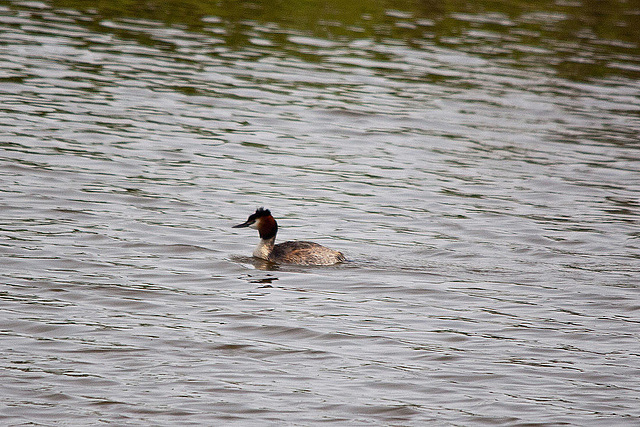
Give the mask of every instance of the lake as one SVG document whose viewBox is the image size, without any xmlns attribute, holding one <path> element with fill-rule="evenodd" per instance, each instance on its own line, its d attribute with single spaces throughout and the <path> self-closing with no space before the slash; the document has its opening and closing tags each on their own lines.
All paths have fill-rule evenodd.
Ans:
<svg viewBox="0 0 640 427">
<path fill-rule="evenodd" d="M 0 7 L 0 301 L 2 396 L 0 419 L 4 425 L 465 425 L 637 425 L 640 420 L 640 8 L 635 2 L 603 1 L 297 1 L 94 1 L 2 1 Z M 326 268 L 266 264 L 250 257 L 259 237 L 254 229 L 232 229 L 260 206 L 268 207 L 279 222 L 278 240 L 311 240 L 344 252 L 348 262 Z"/>
</svg>

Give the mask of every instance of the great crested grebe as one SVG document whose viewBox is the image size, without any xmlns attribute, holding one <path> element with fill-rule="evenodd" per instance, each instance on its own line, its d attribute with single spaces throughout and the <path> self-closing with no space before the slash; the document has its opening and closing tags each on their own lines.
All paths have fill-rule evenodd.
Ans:
<svg viewBox="0 0 640 427">
<path fill-rule="evenodd" d="M 278 228 L 277 224 L 271 213 L 268 209 L 258 208 L 255 213 L 249 216 L 246 222 L 232 227 L 237 228 L 250 227 L 258 230 L 261 239 L 260 242 L 254 251 L 252 256 L 274 263 L 284 263 L 304 265 L 331 265 L 345 261 L 345 257 L 342 253 L 312 242 L 304 241 L 289 241 L 279 244 L 274 244 Z"/>
</svg>

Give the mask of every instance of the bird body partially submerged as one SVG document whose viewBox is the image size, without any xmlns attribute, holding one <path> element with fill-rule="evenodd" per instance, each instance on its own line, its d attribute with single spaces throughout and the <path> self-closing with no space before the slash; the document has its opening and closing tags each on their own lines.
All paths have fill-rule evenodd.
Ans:
<svg viewBox="0 0 640 427">
<path fill-rule="evenodd" d="M 275 244 L 275 240 L 278 228 L 277 223 L 268 209 L 258 208 L 254 214 L 250 215 L 246 222 L 235 226 L 233 228 L 251 227 L 257 229 L 260 235 L 260 242 L 254 251 L 252 256 L 274 263 L 285 263 L 303 265 L 331 265 L 345 261 L 344 255 L 340 252 L 331 249 L 313 242 L 303 241 L 289 241 L 279 244 Z"/>
</svg>

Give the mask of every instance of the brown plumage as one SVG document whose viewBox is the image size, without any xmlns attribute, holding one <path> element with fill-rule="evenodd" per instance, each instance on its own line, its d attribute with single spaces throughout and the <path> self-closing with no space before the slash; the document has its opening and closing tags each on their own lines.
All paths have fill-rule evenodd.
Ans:
<svg viewBox="0 0 640 427">
<path fill-rule="evenodd" d="M 250 215 L 246 222 L 232 227 L 235 228 L 249 227 L 258 229 L 261 238 L 260 242 L 254 251 L 252 256 L 275 263 L 285 263 L 303 265 L 331 265 L 345 261 L 345 256 L 341 253 L 313 242 L 301 241 L 289 241 L 279 244 L 274 244 L 278 228 L 277 223 L 269 210 L 262 208 L 258 208 L 254 214 Z"/>
</svg>

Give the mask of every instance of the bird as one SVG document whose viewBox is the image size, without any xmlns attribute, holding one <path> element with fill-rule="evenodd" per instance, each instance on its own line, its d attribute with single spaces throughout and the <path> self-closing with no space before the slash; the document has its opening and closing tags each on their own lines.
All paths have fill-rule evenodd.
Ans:
<svg viewBox="0 0 640 427">
<path fill-rule="evenodd" d="M 244 223 L 233 226 L 232 228 L 240 228 L 249 227 L 259 230 L 260 241 L 253 253 L 254 257 L 274 263 L 278 263 L 304 265 L 332 265 L 346 261 L 345 256 L 340 252 L 313 242 L 305 241 L 288 241 L 279 244 L 275 244 L 278 227 L 277 223 L 269 209 L 261 207 L 248 217 Z"/>
</svg>

